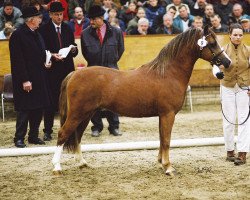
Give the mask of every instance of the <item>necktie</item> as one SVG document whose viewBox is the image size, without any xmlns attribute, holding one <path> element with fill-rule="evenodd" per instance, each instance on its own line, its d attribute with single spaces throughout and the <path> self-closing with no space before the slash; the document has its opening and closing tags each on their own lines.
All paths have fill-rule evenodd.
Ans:
<svg viewBox="0 0 250 200">
<path fill-rule="evenodd" d="M 60 48 L 62 48 L 62 43 L 60 31 L 60 27 L 57 27 L 57 34 L 59 42 Z"/>
<path fill-rule="evenodd" d="M 97 32 L 97 34 L 100 42 L 102 46 L 103 41 L 102 34 L 101 36 L 101 31 L 98 27 Z"/>
</svg>

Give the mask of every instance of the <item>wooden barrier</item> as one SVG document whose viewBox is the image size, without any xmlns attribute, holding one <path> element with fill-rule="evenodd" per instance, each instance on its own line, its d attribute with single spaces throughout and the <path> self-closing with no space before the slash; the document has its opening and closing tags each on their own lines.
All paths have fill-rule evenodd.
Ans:
<svg viewBox="0 0 250 200">
<path fill-rule="evenodd" d="M 149 36 L 125 36 L 125 51 L 121 59 L 118 64 L 121 70 L 128 70 L 136 68 L 150 61 L 157 56 L 161 49 L 175 36 L 173 35 L 151 35 Z M 219 85 L 219 81 L 215 78 L 213 76 L 211 72 L 211 67 L 210 63 L 200 59 L 196 63 L 194 69 L 190 82 L 190 86 L 214 86 Z M 8 40 L 0 40 L 0 77 L 7 73 L 10 73 L 10 64 L 9 55 Z M 80 39 L 75 39 L 78 46 L 79 53 L 75 59 L 75 66 L 78 66 L 78 64 L 87 64 L 82 55 L 81 50 Z M 223 47 L 229 40 L 229 36 L 226 34 L 218 34 L 218 41 Z M 250 34 L 246 34 L 244 37 L 244 43 L 250 46 Z M 0 87 L 1 85 L 1 79 L 0 81 Z"/>
</svg>

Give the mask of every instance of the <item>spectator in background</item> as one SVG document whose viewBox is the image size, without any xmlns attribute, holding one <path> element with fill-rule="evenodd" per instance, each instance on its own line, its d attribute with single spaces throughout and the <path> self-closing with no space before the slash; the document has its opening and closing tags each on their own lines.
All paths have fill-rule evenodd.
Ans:
<svg viewBox="0 0 250 200">
<path fill-rule="evenodd" d="M 13 28 L 14 30 L 13 23 L 11 21 L 7 21 L 4 25 L 4 28 Z"/>
<path fill-rule="evenodd" d="M 170 15 L 174 18 L 175 15 L 177 11 L 175 6 L 172 6 L 167 9 L 169 10 L 166 10 L 166 13 L 163 13 L 156 16 L 153 22 L 152 28 L 155 30 L 161 26 L 163 25 L 163 16 L 166 14 Z"/>
<path fill-rule="evenodd" d="M 130 35 L 143 35 L 156 34 L 155 30 L 150 27 L 149 26 L 149 20 L 145 18 L 140 18 L 138 21 L 138 27 L 133 29 L 130 31 Z"/>
<path fill-rule="evenodd" d="M 145 5 L 146 17 L 149 21 L 149 27 L 152 27 L 153 25 L 153 23 L 155 19 L 158 15 L 163 15 L 165 12 L 165 8 L 164 8 L 159 4 L 158 0 L 149 0 L 149 3 L 146 7 Z"/>
<path fill-rule="evenodd" d="M 50 19 L 47 9 L 46 11 L 43 6 L 42 6 L 40 2 L 42 1 L 36 0 L 30 0 L 29 5 L 27 6 L 32 6 L 36 7 L 39 12 L 41 12 L 42 16 L 42 22 L 40 26 L 42 26 L 44 24 L 48 23 Z"/>
<path fill-rule="evenodd" d="M 177 34 L 181 33 L 181 30 L 180 30 L 174 26 L 173 25 L 173 16 L 166 14 L 163 17 L 163 25 L 157 28 L 156 31 L 157 34 Z"/>
<path fill-rule="evenodd" d="M 194 18 L 194 16 L 193 16 L 187 12 L 187 9 L 185 5 L 181 5 L 179 8 L 179 13 L 180 13 L 175 19 L 174 17 L 174 21 L 173 25 L 183 32 L 187 30 L 192 25 Z"/>
<path fill-rule="evenodd" d="M 250 33 L 250 19 L 245 18 L 241 20 L 241 24 L 243 28 L 243 32 L 248 33 Z"/>
<path fill-rule="evenodd" d="M 195 16 L 199 16 L 204 17 L 205 13 L 204 14 L 205 10 L 205 7 L 207 3 L 206 0 L 196 0 L 196 1 L 193 7 L 190 7 L 191 15 Z"/>
<path fill-rule="evenodd" d="M 232 12 L 233 4 L 228 0 L 220 0 L 220 3 L 219 3 L 214 6 L 215 12 L 215 13 L 219 14 L 219 15 L 221 19 L 221 23 L 227 25 L 229 24 L 229 14 L 233 13 Z"/>
<path fill-rule="evenodd" d="M 82 52 L 84 57 L 88 63 L 88 67 L 95 66 L 101 66 L 115 69 L 119 69 L 117 63 L 121 57 L 124 51 L 124 42 L 123 35 L 122 31 L 118 28 L 112 26 L 106 21 L 105 21 L 103 16 L 105 12 L 100 6 L 94 5 L 89 10 L 90 26 L 84 30 L 81 36 L 81 44 Z M 114 136 L 120 136 L 121 134 L 119 130 L 119 115 L 108 110 L 104 111 L 100 110 L 97 110 L 91 119 L 93 126 L 91 127 L 92 133 L 90 134 L 94 137 L 99 137 L 103 128 L 102 116 L 106 117 L 109 124 L 108 131 Z"/>
<path fill-rule="evenodd" d="M 205 13 L 203 20 L 203 22 L 204 26 L 209 25 L 207 26 L 211 26 L 210 17 L 214 15 L 215 14 L 213 5 L 211 4 L 206 4 L 204 13 Z"/>
<path fill-rule="evenodd" d="M 1 31 L 0 32 L 0 40 L 6 39 L 10 39 L 10 37 L 14 30 L 12 27 L 6 27 Z"/>
<path fill-rule="evenodd" d="M 4 2 L 11 1 L 11 3 L 12 3 L 14 7 L 18 8 L 20 11 L 22 8 L 22 2 L 25 0 L 0 0 L 0 8 L 3 6 Z"/>
<path fill-rule="evenodd" d="M 68 24 L 74 34 L 75 37 L 80 37 L 83 30 L 89 26 L 90 24 L 90 20 L 86 17 L 84 15 L 83 11 L 81 7 L 76 7 L 75 10 L 74 15 L 74 19 L 71 19 L 69 23 Z"/>
<path fill-rule="evenodd" d="M 182 0 L 172 0 L 172 3 L 168 5 L 167 4 L 166 10 L 170 10 L 168 9 L 173 6 L 176 8 L 176 12 L 175 13 L 174 18 L 178 16 L 179 14 L 179 10 L 178 10 L 181 5 L 185 5 L 187 9 L 188 13 L 190 13 L 190 10 L 188 5 L 183 3 L 182 4 Z"/>
<path fill-rule="evenodd" d="M 240 23 L 240 20 L 244 18 L 250 18 L 250 16 L 247 15 L 243 13 L 243 9 L 241 5 L 237 3 L 233 5 L 232 13 L 229 16 L 229 25 L 232 24 L 236 23 Z"/>
<path fill-rule="evenodd" d="M 44 108 L 49 106 L 51 102 L 48 85 L 47 83 L 46 68 L 51 66 L 51 64 L 45 65 L 45 57 L 46 59 L 43 37 L 36 31 L 41 21 L 41 13 L 34 7 L 24 7 L 22 16 L 25 20 L 25 24 L 21 25 L 12 35 L 9 42 L 11 66 L 11 69 L 13 85 L 14 105 L 17 112 L 16 121 L 16 131 L 14 141 L 16 147 L 21 148 L 26 147 L 24 141 L 27 130 L 29 124 L 28 142 L 32 144 L 37 144 L 42 145 L 46 143 L 38 137 L 39 133 L 39 128 L 42 118 L 42 113 Z"/>
<path fill-rule="evenodd" d="M 203 18 L 199 16 L 195 16 L 193 21 L 192 26 L 194 28 L 199 28 L 203 29 Z"/>
<path fill-rule="evenodd" d="M 115 26 L 118 26 L 124 33 L 126 28 L 126 27 L 124 22 L 117 17 L 118 15 L 118 11 L 116 8 L 112 8 L 108 10 L 108 21 L 112 26 L 112 22 L 114 26 L 114 23 L 118 23 L 119 24 Z"/>
<path fill-rule="evenodd" d="M 245 1 L 241 3 L 245 14 L 248 14 L 246 15 L 250 16 L 250 0 L 245 0 Z"/>
<path fill-rule="evenodd" d="M 143 7 L 139 7 L 136 15 L 133 19 L 129 21 L 126 31 L 127 34 L 130 34 L 130 31 L 135 28 L 137 28 L 138 22 L 140 18 L 145 18 L 146 14 L 145 15 L 145 11 Z"/>
<path fill-rule="evenodd" d="M 224 24 L 221 23 L 221 19 L 219 15 L 216 14 L 212 16 L 211 15 L 210 19 L 212 26 L 212 30 L 216 33 L 221 33 L 225 32 L 224 33 L 228 32 L 228 26 Z"/>
<path fill-rule="evenodd" d="M 68 14 L 69 20 L 76 18 L 75 17 L 75 8 L 78 7 L 82 8 L 83 12 L 84 11 L 84 7 L 82 7 L 79 5 L 79 1 L 77 0 L 67 0 L 68 4 Z"/>
<path fill-rule="evenodd" d="M 112 8 L 114 8 L 114 5 L 113 0 L 104 0 L 102 1 L 103 5 L 102 7 L 105 11 L 104 18 L 104 20 L 108 20 L 108 11 Z"/>
<path fill-rule="evenodd" d="M 74 71 L 74 63 L 73 59 L 78 53 L 77 47 L 73 47 L 70 51 L 66 58 L 61 57 L 58 53 L 60 49 L 67 47 L 71 45 L 77 46 L 74 39 L 74 35 L 70 28 L 63 20 L 63 14 L 64 8 L 60 2 L 53 2 L 50 4 L 50 8 L 49 12 L 51 19 L 48 23 L 44 25 L 40 28 L 40 32 L 45 42 L 45 48 L 50 51 L 53 55 L 52 60 L 52 64 L 51 68 L 47 72 L 49 80 L 49 84 L 52 96 L 52 105 L 44 111 L 44 140 L 49 142 L 52 138 L 51 134 L 52 134 L 53 130 L 54 120 L 55 114 L 58 109 L 59 97 L 61 84 L 63 80 L 70 72 Z"/>
<path fill-rule="evenodd" d="M 132 1 L 129 1 L 128 8 L 124 11 L 121 13 L 119 18 L 124 22 L 126 28 L 127 28 L 129 21 L 133 19 L 136 15 L 137 13 L 137 9 L 136 4 L 134 0 L 130 0 Z"/>
<path fill-rule="evenodd" d="M 22 17 L 21 18 L 22 13 L 21 12 L 18 8 L 14 7 L 11 1 L 5 1 L 3 5 L 4 6 L 0 8 L 0 29 L 1 31 L 4 27 L 6 22 L 10 21 L 11 22 L 12 22 L 14 29 L 18 28 L 20 25 L 24 23 L 24 21 Z"/>
<path fill-rule="evenodd" d="M 174 20 L 175 16 L 177 16 L 176 14 L 177 12 L 177 10 L 175 6 L 171 6 L 173 7 L 168 7 L 170 8 L 166 9 L 166 14 L 171 15 L 173 18 Z"/>
</svg>

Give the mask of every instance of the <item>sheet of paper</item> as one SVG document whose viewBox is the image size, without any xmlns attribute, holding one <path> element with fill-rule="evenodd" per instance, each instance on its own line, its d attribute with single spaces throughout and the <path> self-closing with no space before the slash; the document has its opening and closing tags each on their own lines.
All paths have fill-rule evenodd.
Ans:
<svg viewBox="0 0 250 200">
<path fill-rule="evenodd" d="M 68 47 L 66 47 L 59 50 L 58 54 L 60 54 L 62 58 L 66 58 L 71 49 L 72 48 L 77 46 L 71 45 Z"/>
<path fill-rule="evenodd" d="M 51 54 L 49 50 L 45 50 L 46 54 L 46 65 L 48 65 L 50 61 L 52 55 Z"/>
</svg>

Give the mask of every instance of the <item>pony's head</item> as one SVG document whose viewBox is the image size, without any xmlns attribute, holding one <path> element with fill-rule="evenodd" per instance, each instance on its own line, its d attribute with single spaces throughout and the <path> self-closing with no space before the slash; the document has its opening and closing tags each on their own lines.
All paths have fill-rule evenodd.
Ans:
<svg viewBox="0 0 250 200">
<path fill-rule="evenodd" d="M 230 58 L 228 56 L 221 47 L 218 42 L 217 42 L 215 33 L 210 29 L 209 29 L 207 25 L 204 29 L 202 38 L 199 39 L 197 43 L 199 45 L 200 49 L 200 58 L 201 58 L 208 61 L 213 65 L 217 65 L 218 66 L 222 65 L 226 68 L 228 68 L 230 66 L 231 62 Z"/>
</svg>

